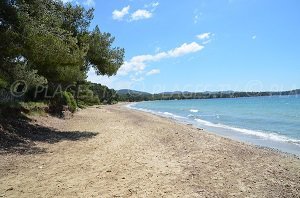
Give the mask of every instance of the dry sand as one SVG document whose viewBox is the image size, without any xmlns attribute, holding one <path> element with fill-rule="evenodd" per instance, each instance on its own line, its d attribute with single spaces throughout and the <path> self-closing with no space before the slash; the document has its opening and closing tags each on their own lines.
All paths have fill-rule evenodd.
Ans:
<svg viewBox="0 0 300 198">
<path fill-rule="evenodd" d="M 72 141 L 67 139 L 53 143 L 38 142 L 37 146 L 45 151 L 38 154 L 10 154 L 0 155 L 0 197 L 300 197 L 300 160 L 294 157 L 259 148 L 224 138 L 166 119 L 153 115 L 128 109 L 119 105 L 88 108 L 76 113 L 72 119 L 64 120 L 48 117 L 37 118 L 37 123 L 46 126 L 53 126 L 60 131 L 98 132 L 96 136 L 82 140 Z"/>
</svg>

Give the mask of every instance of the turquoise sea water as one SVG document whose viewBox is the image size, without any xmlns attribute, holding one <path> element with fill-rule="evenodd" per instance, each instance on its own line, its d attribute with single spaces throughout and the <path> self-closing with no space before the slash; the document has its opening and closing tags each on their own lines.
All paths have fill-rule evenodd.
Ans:
<svg viewBox="0 0 300 198">
<path fill-rule="evenodd" d="M 197 127 L 199 127 L 226 137 L 247 142 L 254 144 L 278 149 L 287 152 L 300 155 L 300 95 L 292 96 L 253 97 L 247 98 L 218 99 L 188 100 L 157 101 L 143 102 L 128 105 L 135 109 L 146 111 L 163 116 L 172 118 L 183 122 L 192 124 Z"/>
</svg>

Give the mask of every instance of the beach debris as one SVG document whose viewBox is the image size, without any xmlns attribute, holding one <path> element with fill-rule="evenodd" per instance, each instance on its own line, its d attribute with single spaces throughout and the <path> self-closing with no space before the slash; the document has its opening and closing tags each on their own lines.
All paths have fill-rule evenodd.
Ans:
<svg viewBox="0 0 300 198">
<path fill-rule="evenodd" d="M 6 190 L 7 191 L 11 191 L 15 188 L 11 187 Z"/>
</svg>

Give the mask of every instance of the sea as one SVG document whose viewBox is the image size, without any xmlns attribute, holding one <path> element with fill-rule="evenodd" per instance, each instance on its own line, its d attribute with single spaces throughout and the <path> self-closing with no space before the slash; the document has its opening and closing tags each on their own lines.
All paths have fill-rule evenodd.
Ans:
<svg viewBox="0 0 300 198">
<path fill-rule="evenodd" d="M 183 123 L 190 124 L 194 126 L 219 135 L 236 140 L 264 147 L 267 147 L 300 156 L 300 95 L 290 95 L 286 96 L 275 96 L 255 97 L 233 98 L 207 99 L 171 100 L 150 101 L 134 103 L 127 105 L 130 108 L 147 112 L 166 117 L 171 118 Z"/>
</svg>

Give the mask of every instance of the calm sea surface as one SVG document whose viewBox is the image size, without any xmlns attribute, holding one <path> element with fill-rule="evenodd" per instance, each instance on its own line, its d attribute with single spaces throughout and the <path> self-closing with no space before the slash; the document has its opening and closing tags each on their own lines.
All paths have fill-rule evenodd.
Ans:
<svg viewBox="0 0 300 198">
<path fill-rule="evenodd" d="M 300 155 L 300 95 L 284 96 L 261 97 L 222 99 L 185 100 L 159 101 L 143 102 L 130 104 L 129 107 L 140 110 L 149 112 L 163 116 L 172 118 L 182 122 L 193 124 L 194 126 L 199 127 L 226 137 L 259 145 L 278 149 L 287 152 Z"/>
</svg>

